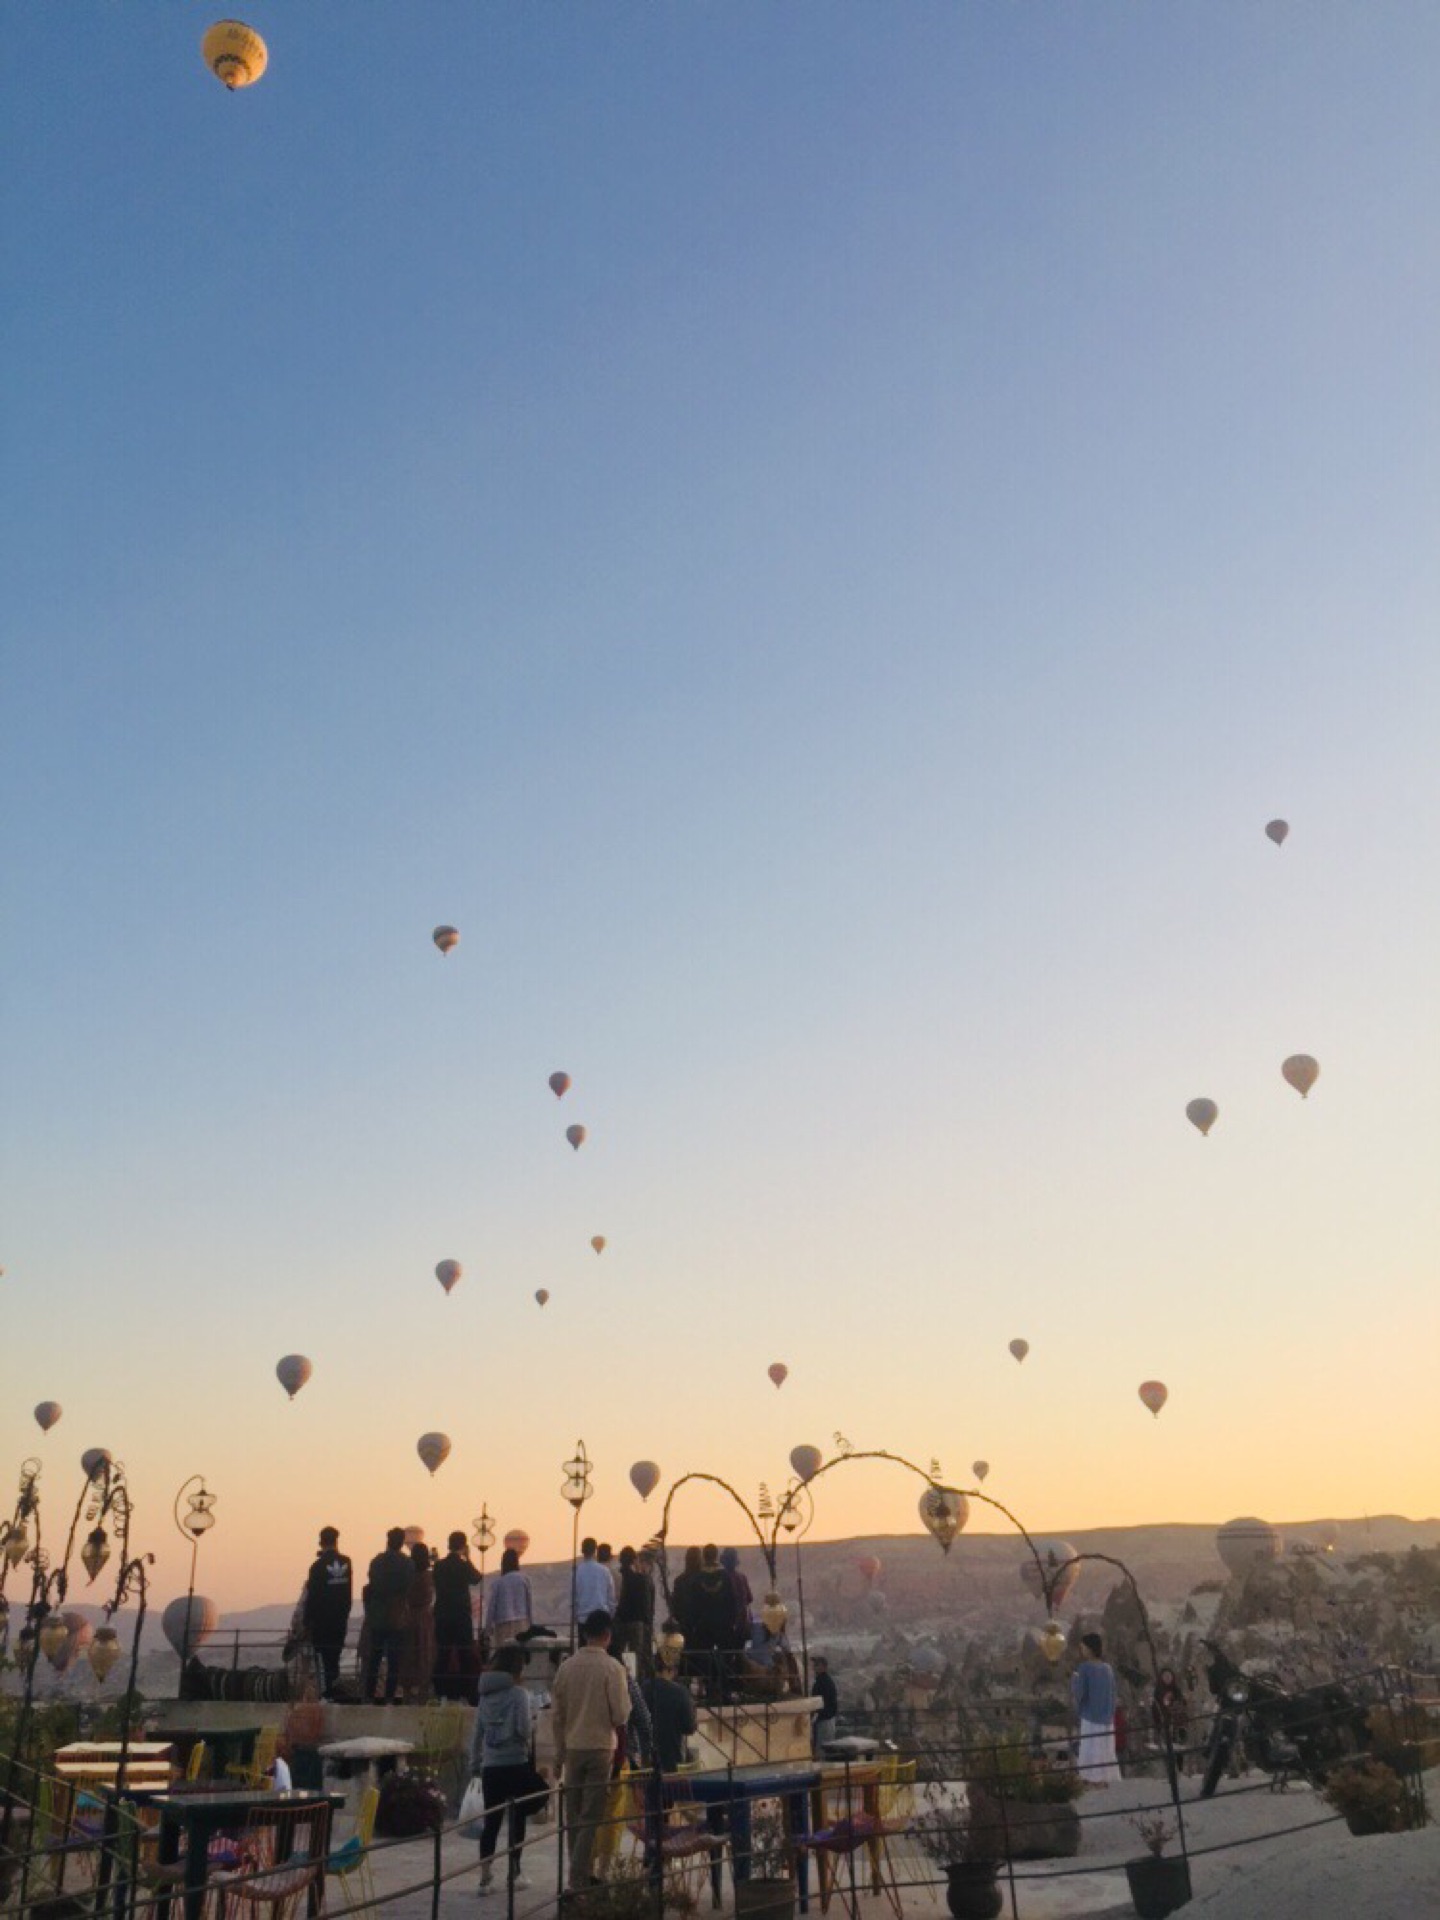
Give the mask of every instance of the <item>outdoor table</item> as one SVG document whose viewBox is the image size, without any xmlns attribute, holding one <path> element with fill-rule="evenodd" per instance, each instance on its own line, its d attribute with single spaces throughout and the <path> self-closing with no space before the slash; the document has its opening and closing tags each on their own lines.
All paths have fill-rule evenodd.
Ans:
<svg viewBox="0 0 1440 1920">
<path fill-rule="evenodd" d="M 879 1752 L 881 1742 L 874 1737 L 859 1735 L 848 1735 L 828 1741 L 821 1748 L 822 1757 L 828 1760 L 861 1760 L 871 1758 Z"/>
<path fill-rule="evenodd" d="M 653 1850 L 658 1854 L 658 1840 L 666 1802 L 692 1801 L 704 1806 L 710 1832 L 730 1838 L 733 1879 L 739 1883 L 751 1878 L 751 1801 L 776 1797 L 784 1803 L 790 1835 L 807 1836 L 810 1830 L 810 1794 L 821 1782 L 821 1769 L 809 1762 L 778 1762 L 701 1772 L 663 1775 L 663 1793 L 657 1795 L 655 1775 L 648 1775 L 647 1808 Z M 808 1855 L 801 1849 L 795 1862 L 799 1912 L 808 1912 Z M 711 1867 L 712 1889 L 718 1905 L 722 1890 L 723 1864 L 717 1857 Z"/>
<path fill-rule="evenodd" d="M 328 1855 L 332 1814 L 344 1803 L 340 1795 L 241 1789 L 212 1792 L 127 1794 L 123 1797 L 154 1809 L 159 1819 L 158 1864 L 171 1866 L 179 1859 L 182 1837 L 185 1843 L 184 1920 L 202 1920 L 208 1874 L 208 1846 L 218 1832 L 266 1824 L 276 1825 L 289 1816 L 306 1829 L 305 1854 L 319 1869 L 308 1891 L 308 1912 L 314 1916 L 323 1910 L 325 1862 Z M 168 1920 L 171 1896 L 166 1892 L 159 1903 L 162 1920 Z"/>
<path fill-rule="evenodd" d="M 75 1742 L 56 1750 L 53 1761 L 53 1773 L 64 1790 L 55 1814 L 63 1841 L 68 1843 L 74 1830 L 77 1798 L 87 1788 L 98 1793 L 116 1784 L 123 1743 L 107 1742 Z M 126 1784 L 138 1788 L 167 1789 L 171 1782 L 173 1749 L 168 1742 L 131 1742 L 126 1750 Z M 69 1849 L 59 1852 L 55 1890 L 62 1891 Z"/>
<path fill-rule="evenodd" d="M 382 1773 L 396 1769 L 404 1759 L 415 1751 L 415 1743 L 402 1739 L 384 1736 L 359 1736 L 324 1744 L 317 1749 L 323 1760 L 338 1762 L 344 1767 L 355 1769 L 352 1796 L 357 1799 L 367 1785 L 377 1785 Z"/>
<path fill-rule="evenodd" d="M 207 1727 L 160 1730 L 164 1738 L 182 1748 L 185 1759 L 197 1744 L 204 1743 L 211 1776 L 218 1780 L 224 1778 L 228 1765 L 249 1765 L 261 1730 L 259 1726 L 239 1727 Z"/>
</svg>

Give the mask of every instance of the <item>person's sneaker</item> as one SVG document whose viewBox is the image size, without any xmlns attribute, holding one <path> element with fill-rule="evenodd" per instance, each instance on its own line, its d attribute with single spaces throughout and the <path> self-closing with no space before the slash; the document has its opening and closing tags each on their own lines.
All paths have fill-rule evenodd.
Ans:
<svg viewBox="0 0 1440 1920">
<path fill-rule="evenodd" d="M 477 1890 L 477 1897 L 486 1897 L 494 1891 L 492 1869 L 486 1866 L 481 1872 Z"/>
<path fill-rule="evenodd" d="M 511 1884 L 516 1891 L 530 1891 L 531 1883 L 523 1873 L 518 1873 L 511 1877 Z"/>
</svg>

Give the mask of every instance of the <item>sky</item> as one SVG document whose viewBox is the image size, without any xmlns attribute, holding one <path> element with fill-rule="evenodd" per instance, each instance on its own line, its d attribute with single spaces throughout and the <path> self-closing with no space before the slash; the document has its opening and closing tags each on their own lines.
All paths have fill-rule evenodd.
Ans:
<svg viewBox="0 0 1440 1920">
<path fill-rule="evenodd" d="M 65 10 L 20 0 L 6 12 L 0 198 L 8 296 L 0 323 L 0 643 L 6 747 L 0 758 L 0 1463 L 37 1453 L 55 1510 L 74 1503 L 84 1446 L 124 1460 L 162 1594 L 185 1583 L 174 1491 L 201 1471 L 219 1497 L 200 1586 L 231 1608 L 288 1596 L 327 1521 L 364 1558 L 390 1523 L 466 1527 L 482 1505 L 546 1556 L 570 1550 L 560 1467 L 582 1437 L 597 1465 L 586 1523 L 619 1546 L 658 1524 L 627 1484 L 632 1460 L 778 1486 L 796 1443 L 892 1448 L 969 1485 L 971 1460 L 1032 1528 L 1436 1511 L 1435 1446 L 1440 719 L 1438 15 L 1430 4 L 1009 6 L 940 0 L 579 0 L 264 7 L 265 78 L 229 97 L 198 57 L 210 10 L 172 2 Z M 825 1481 L 814 1536 L 915 1532 L 917 1481 L 862 1465 Z M 684 1495 L 676 1537 L 736 1537 L 715 1498 Z M 291 1351 L 314 1359 L 314 1379 L 288 1404 L 272 1370 Z M 1323 1069 L 1303 1104 L 1279 1076 L 1297 1050 Z M 433 1428 L 454 1446 L 433 1480 L 413 1444 Z M 1203 1094 L 1221 1107 L 1208 1140 L 1183 1115 Z M 42 1441 L 28 1410 L 47 1397 L 66 1413 Z M 1172 1390 L 1158 1421 L 1135 1394 L 1153 1376 Z"/>
</svg>

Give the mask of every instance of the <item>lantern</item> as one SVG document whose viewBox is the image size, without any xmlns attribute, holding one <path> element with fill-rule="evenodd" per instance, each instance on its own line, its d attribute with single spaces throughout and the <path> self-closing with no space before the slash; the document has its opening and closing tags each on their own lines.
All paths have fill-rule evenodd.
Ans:
<svg viewBox="0 0 1440 1920">
<path fill-rule="evenodd" d="M 40 1651 L 53 1666 L 58 1666 L 64 1654 L 69 1635 L 69 1627 L 61 1614 L 52 1612 L 45 1619 L 39 1630 L 39 1641 Z"/>
<path fill-rule="evenodd" d="M 952 1488 L 931 1485 L 922 1496 L 918 1504 L 919 1514 L 927 1529 L 946 1554 L 968 1520 L 968 1503 L 962 1493 Z"/>
<path fill-rule="evenodd" d="M 112 1626 L 104 1626 L 97 1630 L 88 1651 L 88 1659 L 97 1680 L 103 1682 L 118 1660 L 121 1652 L 118 1635 Z"/>
<path fill-rule="evenodd" d="M 761 1610 L 761 1618 L 767 1630 L 774 1638 L 783 1633 L 788 1619 L 788 1609 L 778 1593 L 773 1589 L 765 1595 Z"/>
<path fill-rule="evenodd" d="M 88 1580 L 92 1583 L 109 1559 L 110 1551 L 105 1530 L 97 1526 L 87 1537 L 81 1551 L 81 1560 L 86 1572 Z"/>
<path fill-rule="evenodd" d="M 1064 1629 L 1057 1620 L 1051 1619 L 1040 1633 L 1039 1638 L 1040 1647 L 1046 1659 L 1053 1665 L 1058 1661 L 1064 1652 L 1067 1644 L 1067 1637 Z"/>
</svg>

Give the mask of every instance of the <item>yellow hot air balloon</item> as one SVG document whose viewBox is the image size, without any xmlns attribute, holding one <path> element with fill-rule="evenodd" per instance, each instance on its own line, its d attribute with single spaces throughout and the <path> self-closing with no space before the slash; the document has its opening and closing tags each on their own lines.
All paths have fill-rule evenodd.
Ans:
<svg viewBox="0 0 1440 1920">
<path fill-rule="evenodd" d="M 649 1495 L 659 1483 L 661 1476 L 661 1469 L 654 1461 L 642 1460 L 634 1463 L 629 1470 L 629 1476 L 632 1484 L 643 1500 L 648 1500 Z"/>
<path fill-rule="evenodd" d="M 1288 1056 L 1282 1065 L 1282 1076 L 1304 1098 L 1308 1098 L 1308 1093 L 1318 1079 L 1320 1072 L 1319 1063 L 1311 1056 L 1304 1054 Z"/>
<path fill-rule="evenodd" d="M 547 1304 L 550 1297 L 549 1289 L 541 1288 L 536 1290 L 534 1297 L 536 1301 L 542 1308 Z"/>
<path fill-rule="evenodd" d="M 448 1436 L 440 1432 L 430 1432 L 422 1435 L 416 1444 L 416 1451 L 432 1476 L 449 1456 L 452 1443 Z"/>
<path fill-rule="evenodd" d="M 448 1296 L 462 1276 L 463 1270 L 461 1263 L 452 1259 L 441 1260 L 435 1269 L 435 1276 Z"/>
<path fill-rule="evenodd" d="M 1268 822 L 1265 828 L 1266 835 L 1278 846 L 1282 846 L 1288 835 L 1289 827 L 1285 820 L 1277 818 Z"/>
<path fill-rule="evenodd" d="M 1024 1362 L 1029 1350 L 1029 1342 L 1021 1337 L 1010 1340 L 1008 1349 L 1018 1363 Z"/>
<path fill-rule="evenodd" d="M 1152 1380 L 1141 1383 L 1138 1389 L 1139 1398 L 1152 1414 L 1157 1417 L 1168 1399 L 1168 1389 L 1163 1382 Z"/>
<path fill-rule="evenodd" d="M 313 1371 L 312 1362 L 305 1356 L 296 1354 L 282 1357 L 275 1369 L 277 1378 L 292 1400 L 311 1378 Z"/>
<path fill-rule="evenodd" d="M 590 1244 L 597 1255 L 603 1253 L 607 1244 L 605 1236 L 601 1235 L 596 1235 L 591 1238 Z"/>
<path fill-rule="evenodd" d="M 234 20 L 222 20 L 209 27 L 202 39 L 202 54 L 208 67 L 231 92 L 252 85 L 262 77 L 268 63 L 268 50 L 262 37 L 245 23 Z"/>
<path fill-rule="evenodd" d="M 433 942 L 443 955 L 447 955 L 460 943 L 460 934 L 453 926 L 441 925 L 435 928 L 432 935 Z"/>
<path fill-rule="evenodd" d="M 59 1402 L 46 1400 L 35 1406 L 33 1416 L 43 1432 L 48 1432 L 62 1416 L 62 1408 Z"/>
<path fill-rule="evenodd" d="M 566 1129 L 565 1137 L 574 1150 L 578 1150 L 584 1143 L 587 1137 L 587 1130 L 583 1125 L 574 1124 Z"/>
<path fill-rule="evenodd" d="M 1213 1100 L 1206 1098 L 1199 1098 L 1189 1101 L 1185 1110 L 1187 1119 L 1201 1132 L 1202 1136 L 1207 1136 L 1218 1117 L 1218 1107 Z"/>
<path fill-rule="evenodd" d="M 771 1364 L 767 1369 L 768 1376 L 777 1389 L 783 1386 L 784 1382 L 788 1376 L 788 1367 L 783 1363 L 776 1362 Z"/>
<path fill-rule="evenodd" d="M 808 1483 L 819 1471 L 823 1462 L 823 1456 L 820 1449 L 812 1445 L 797 1445 L 790 1453 L 790 1464 L 797 1477 L 802 1481 Z"/>
</svg>

